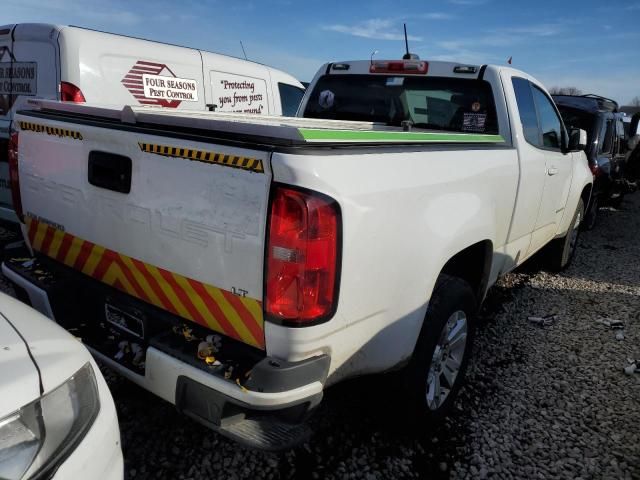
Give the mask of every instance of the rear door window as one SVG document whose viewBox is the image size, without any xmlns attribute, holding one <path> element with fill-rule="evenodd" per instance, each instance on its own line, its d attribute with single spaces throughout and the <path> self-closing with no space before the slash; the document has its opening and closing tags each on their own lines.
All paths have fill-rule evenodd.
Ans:
<svg viewBox="0 0 640 480">
<path fill-rule="evenodd" d="M 295 116 L 304 94 L 304 90 L 289 84 L 278 83 L 278 86 L 281 100 L 282 112 L 282 116 Z"/>
<path fill-rule="evenodd" d="M 308 118 L 314 118 L 376 122 L 391 126 L 400 126 L 408 123 L 415 128 L 489 134 L 498 134 L 498 125 L 493 94 L 490 84 L 482 80 L 441 77 L 428 77 L 413 75 L 346 75 L 325 75 L 319 79 L 310 95 L 304 114 Z"/>
</svg>

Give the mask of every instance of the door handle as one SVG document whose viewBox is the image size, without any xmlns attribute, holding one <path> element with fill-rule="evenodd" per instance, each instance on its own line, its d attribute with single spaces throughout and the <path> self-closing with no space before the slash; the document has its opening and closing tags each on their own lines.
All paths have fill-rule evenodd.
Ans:
<svg viewBox="0 0 640 480">
<path fill-rule="evenodd" d="M 130 193 L 131 188 L 132 160 L 125 156 L 99 151 L 91 151 L 88 160 L 88 179 L 89 183 L 97 187 L 127 194 Z"/>
<path fill-rule="evenodd" d="M 556 175 L 559 171 L 555 166 L 550 166 L 547 170 L 547 174 L 550 176 Z"/>
</svg>

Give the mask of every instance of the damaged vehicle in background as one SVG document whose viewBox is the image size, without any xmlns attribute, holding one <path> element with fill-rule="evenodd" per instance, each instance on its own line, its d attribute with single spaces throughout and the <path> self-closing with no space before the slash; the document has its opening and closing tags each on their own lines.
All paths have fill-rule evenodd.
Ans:
<svg viewBox="0 0 640 480">
<path fill-rule="evenodd" d="M 592 196 L 586 211 L 583 227 L 589 231 L 596 225 L 598 209 L 607 205 L 618 207 L 626 194 L 635 191 L 635 184 L 628 182 L 625 176 L 625 165 L 626 143 L 623 119 L 624 115 L 620 113 L 618 105 L 615 101 L 595 95 L 590 94 L 577 96 L 569 95 L 552 95 L 567 127 L 584 129 L 587 133 L 587 146 L 585 151 L 589 165 L 594 177 L 594 186 Z"/>
<path fill-rule="evenodd" d="M 107 480 L 121 480 L 123 476 L 123 460 L 120 443 L 120 435 L 115 407 L 111 395 L 103 377 L 91 356 L 82 343 L 43 315 L 15 299 L 0 292 L 0 480 L 40 479 L 69 480 L 84 478 Z"/>
</svg>

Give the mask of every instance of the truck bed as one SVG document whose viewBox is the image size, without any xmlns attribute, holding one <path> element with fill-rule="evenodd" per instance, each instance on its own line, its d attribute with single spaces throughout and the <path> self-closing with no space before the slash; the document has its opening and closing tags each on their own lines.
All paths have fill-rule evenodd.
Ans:
<svg viewBox="0 0 640 480">
<path fill-rule="evenodd" d="M 36 100 L 29 102 L 39 110 L 20 112 L 35 118 L 54 118 L 59 121 L 95 125 L 99 123 L 122 129 L 145 131 L 151 130 L 240 142 L 248 142 L 263 146 L 275 147 L 346 146 L 417 144 L 457 144 L 464 143 L 497 145 L 506 141 L 499 135 L 494 135 L 421 130 L 405 131 L 401 128 L 389 126 L 380 123 L 313 119 L 276 116 L 237 114 L 214 112 L 180 112 L 149 107 L 127 106 L 121 109 L 107 106 L 82 105 L 43 100 Z"/>
</svg>

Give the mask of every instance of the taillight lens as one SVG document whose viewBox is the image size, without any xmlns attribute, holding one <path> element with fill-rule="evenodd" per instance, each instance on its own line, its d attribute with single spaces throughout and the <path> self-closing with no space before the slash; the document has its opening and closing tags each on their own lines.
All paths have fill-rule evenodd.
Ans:
<svg viewBox="0 0 640 480">
<path fill-rule="evenodd" d="M 335 311 L 337 303 L 337 292 L 340 232 L 340 209 L 333 199 L 318 193 L 277 186 L 271 201 L 270 219 L 267 244 L 265 308 L 268 318 L 274 321 L 297 325 L 316 323 L 329 319 Z"/>
<path fill-rule="evenodd" d="M 9 169 L 10 185 L 12 196 L 13 206 L 16 213 L 21 222 L 23 221 L 23 214 L 21 201 L 19 180 L 18 157 L 19 136 L 18 132 L 11 132 L 8 148 L 8 157 Z"/>
<path fill-rule="evenodd" d="M 592 173 L 595 177 L 599 176 L 603 173 L 598 164 L 596 163 L 590 163 L 589 166 Z"/>
<path fill-rule="evenodd" d="M 61 101 L 80 103 L 86 102 L 85 98 L 80 88 L 69 82 L 62 81 L 60 85 L 60 97 Z"/>
</svg>

